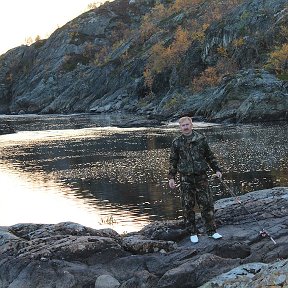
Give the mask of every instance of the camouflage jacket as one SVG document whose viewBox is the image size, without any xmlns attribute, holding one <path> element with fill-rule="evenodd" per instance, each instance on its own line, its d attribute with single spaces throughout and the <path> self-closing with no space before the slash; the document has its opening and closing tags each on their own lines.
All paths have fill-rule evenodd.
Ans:
<svg viewBox="0 0 288 288">
<path fill-rule="evenodd" d="M 182 135 L 177 138 L 173 140 L 171 150 L 169 162 L 170 162 L 168 175 L 169 179 L 174 178 L 178 172 L 185 175 L 192 175 L 190 174 L 198 175 L 206 173 L 210 166 L 214 172 L 221 170 L 214 155 L 209 146 L 205 137 L 201 134 L 193 130 L 191 136 L 186 136 Z"/>
</svg>

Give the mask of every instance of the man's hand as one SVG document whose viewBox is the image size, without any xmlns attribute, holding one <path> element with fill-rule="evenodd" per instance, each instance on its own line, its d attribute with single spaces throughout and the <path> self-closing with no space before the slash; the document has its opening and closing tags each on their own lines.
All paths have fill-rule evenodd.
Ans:
<svg viewBox="0 0 288 288">
<path fill-rule="evenodd" d="M 220 180 L 222 177 L 222 173 L 219 171 L 218 172 L 217 170 L 216 175 Z"/>
<path fill-rule="evenodd" d="M 175 189 L 176 188 L 176 184 L 174 179 L 172 178 L 173 179 L 169 179 L 169 186 L 171 189 Z"/>
</svg>

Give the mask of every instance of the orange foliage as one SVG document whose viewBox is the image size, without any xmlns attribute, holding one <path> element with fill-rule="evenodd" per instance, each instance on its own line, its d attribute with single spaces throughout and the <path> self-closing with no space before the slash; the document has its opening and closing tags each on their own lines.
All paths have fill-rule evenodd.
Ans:
<svg viewBox="0 0 288 288">
<path fill-rule="evenodd" d="M 150 37 L 151 37 L 156 30 L 156 26 L 151 22 L 145 19 L 147 18 L 149 18 L 145 15 L 140 28 L 141 39 L 143 42 Z"/>
<path fill-rule="evenodd" d="M 268 62 L 267 67 L 274 70 L 277 74 L 284 74 L 288 73 L 288 43 L 286 43 L 281 46 L 281 47 L 274 51 L 270 53 L 270 56 Z"/>
<path fill-rule="evenodd" d="M 157 4 L 157 5 L 153 7 L 150 13 L 148 13 L 143 17 L 140 29 L 141 37 L 144 40 L 150 37 L 157 29 L 157 24 L 163 19 L 168 16 L 169 11 L 165 8 L 163 4 Z"/>
<path fill-rule="evenodd" d="M 175 64 L 179 63 L 181 57 L 188 49 L 191 44 L 191 42 L 189 39 L 189 33 L 188 31 L 183 29 L 180 27 L 178 27 L 175 33 L 175 39 L 169 48 L 170 48 L 171 52 L 171 60 L 175 60 L 173 62 L 173 64 Z"/>
<path fill-rule="evenodd" d="M 192 27 L 194 27 L 194 31 L 191 33 L 191 37 L 193 40 L 201 42 L 201 43 L 204 42 L 205 38 L 205 33 L 208 28 L 209 28 L 209 24 L 208 23 L 202 24 L 204 25 L 199 25 L 199 24 L 192 21 Z"/>
<path fill-rule="evenodd" d="M 166 47 L 162 43 L 154 45 L 151 49 L 151 54 L 147 62 L 143 75 L 147 86 L 152 88 L 153 79 L 155 75 L 178 64 L 183 56 L 192 44 L 192 41 L 198 41 L 203 42 L 205 39 L 205 34 L 212 21 L 221 19 L 226 14 L 230 12 L 236 5 L 240 4 L 244 0 L 221 0 L 209 1 L 209 6 L 206 0 L 176 0 L 170 6 L 161 4 L 157 4 L 151 11 L 143 17 L 141 25 L 141 39 L 145 40 L 161 30 L 164 27 L 158 27 L 159 23 L 175 13 L 189 10 L 190 12 L 197 9 L 197 15 L 201 15 L 197 21 L 185 22 L 186 28 L 179 26 L 175 32 L 173 41 L 170 46 Z M 215 67 L 209 67 L 198 77 L 193 80 L 194 89 L 202 89 L 206 86 L 212 86 L 217 84 L 221 81 L 222 77 L 225 73 L 233 73 L 237 65 L 230 59 L 226 48 L 220 46 L 217 51 L 224 60 L 225 58 L 226 66 L 220 60 Z M 237 47 L 244 45 L 244 39 L 236 39 L 233 44 Z"/>
<path fill-rule="evenodd" d="M 228 58 L 222 58 L 216 63 L 218 64 L 214 67 L 209 67 L 201 73 L 199 77 L 194 78 L 192 82 L 192 87 L 193 91 L 198 92 L 202 91 L 206 88 L 215 86 L 219 84 L 225 75 L 234 73 L 239 69 L 234 61 Z"/>
<path fill-rule="evenodd" d="M 159 73 L 164 70 L 164 69 L 167 65 L 167 50 L 162 44 L 158 43 L 154 45 L 151 50 L 151 55 L 148 61 L 148 67 L 150 68 L 149 70 L 153 73 Z"/>
<path fill-rule="evenodd" d="M 166 17 L 167 17 L 168 11 L 164 6 L 163 4 L 158 4 L 152 8 L 151 16 L 155 19 L 159 19 L 160 20 Z"/>
<path fill-rule="evenodd" d="M 145 73 L 143 74 L 145 79 L 149 76 L 149 80 L 151 83 L 151 76 L 153 80 L 153 75 L 160 73 L 167 69 L 171 68 L 173 65 L 177 65 L 180 61 L 182 56 L 188 49 L 191 43 L 189 40 L 189 33 L 185 30 L 180 27 L 178 27 L 175 33 L 174 40 L 171 45 L 166 48 L 162 44 L 158 43 L 154 45 L 151 49 L 151 54 L 148 61 L 146 65 L 146 70 L 149 71 L 149 74 Z"/>
<path fill-rule="evenodd" d="M 209 67 L 203 72 L 202 72 L 200 76 L 196 78 L 192 81 L 194 91 L 197 92 L 203 91 L 205 88 L 215 86 L 220 82 L 217 70 L 215 67 Z"/>
<path fill-rule="evenodd" d="M 158 43 L 153 46 L 151 50 L 151 54 L 147 63 L 144 71 L 143 74 L 145 81 L 146 86 L 151 89 L 152 89 L 153 79 L 155 74 L 163 72 L 169 65 L 169 62 L 171 58 L 170 51 L 170 49 L 165 48 L 162 44 Z"/>
<path fill-rule="evenodd" d="M 217 52 L 223 57 L 228 57 L 228 54 L 227 49 L 222 46 L 220 46 L 217 48 Z"/>
<path fill-rule="evenodd" d="M 232 41 L 234 42 L 232 42 L 233 46 L 235 46 L 237 48 L 238 48 L 244 45 L 245 43 L 245 41 L 243 37 L 239 37 L 241 38 L 238 38 Z"/>
</svg>

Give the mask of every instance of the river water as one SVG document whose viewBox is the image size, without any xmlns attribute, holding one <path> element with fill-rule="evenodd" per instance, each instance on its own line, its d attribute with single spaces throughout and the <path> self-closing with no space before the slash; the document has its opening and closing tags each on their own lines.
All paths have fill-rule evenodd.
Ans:
<svg viewBox="0 0 288 288">
<path fill-rule="evenodd" d="M 0 181 L 1 185 L 0 226 L 12 225 L 18 223 L 57 223 L 65 221 L 72 221 L 97 229 L 110 227 L 120 233 L 135 231 L 155 220 L 172 219 L 181 218 L 182 213 L 180 204 L 179 191 L 171 191 L 167 185 L 167 176 L 169 149 L 172 139 L 179 135 L 177 123 L 171 123 L 160 127 L 148 128 L 119 128 L 114 125 L 119 119 L 94 115 L 45 116 L 25 115 L 23 116 L 0 116 L 0 123 L 6 123 L 16 128 L 18 133 L 0 136 Z M 288 186 L 288 166 L 287 123 L 244 125 L 220 125 L 196 122 L 193 128 L 207 136 L 211 147 L 223 168 L 224 179 L 230 190 L 237 194 L 279 186 Z M 216 180 L 211 179 L 211 187 L 216 199 L 230 196 L 228 191 Z"/>
</svg>

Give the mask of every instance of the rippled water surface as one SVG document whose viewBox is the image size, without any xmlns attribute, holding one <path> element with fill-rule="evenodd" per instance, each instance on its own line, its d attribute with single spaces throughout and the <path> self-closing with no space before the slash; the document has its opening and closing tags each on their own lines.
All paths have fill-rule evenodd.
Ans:
<svg viewBox="0 0 288 288">
<path fill-rule="evenodd" d="M 22 222 L 47 223 L 56 223 L 64 221 L 72 221 L 95 228 L 110 227 L 121 233 L 138 230 L 153 220 L 166 219 L 175 219 L 182 216 L 178 191 L 171 191 L 167 186 L 167 174 L 169 150 L 172 139 L 179 134 L 177 125 L 169 125 L 152 128 L 118 128 L 113 126 L 113 119 L 100 116 L 82 115 L 70 116 L 2 116 L 0 120 L 16 128 L 18 133 L 0 136 L 0 179 L 2 186 L 0 208 L 0 225 L 11 225 Z M 229 126 L 195 123 L 195 129 L 206 135 L 223 168 L 225 181 L 234 193 L 244 193 L 255 190 L 288 185 L 287 144 L 287 123 Z M 216 199 L 230 195 L 217 180 L 211 180 L 211 185 Z"/>
</svg>

